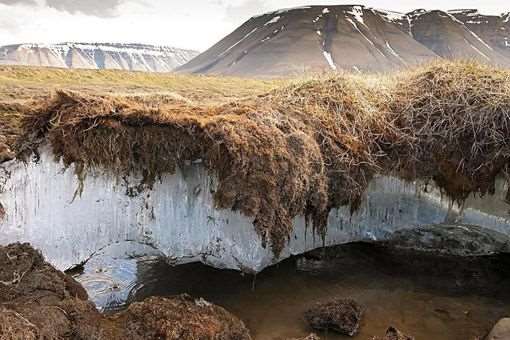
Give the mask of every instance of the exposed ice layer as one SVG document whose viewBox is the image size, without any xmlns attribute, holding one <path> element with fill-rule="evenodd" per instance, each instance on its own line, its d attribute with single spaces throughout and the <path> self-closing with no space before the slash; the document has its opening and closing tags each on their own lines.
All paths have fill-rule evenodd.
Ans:
<svg viewBox="0 0 510 340">
<path fill-rule="evenodd" d="M 15 242 L 29 242 L 42 251 L 46 258 L 59 269 L 66 269 L 82 262 L 111 245 L 120 244 L 130 255 L 143 255 L 147 252 L 139 244 L 148 245 L 175 263 L 199 261 L 220 268 L 228 268 L 257 272 L 277 262 L 270 248 L 263 248 L 250 218 L 232 210 L 215 210 L 212 193 L 215 188 L 215 182 L 201 164 L 190 164 L 173 175 L 165 175 L 152 189 L 133 196 L 140 179 L 132 178 L 124 180 L 99 172 L 89 174 L 84 180 L 81 195 L 76 194 L 81 185 L 72 167 L 66 170 L 61 163 L 55 162 L 50 152 L 42 150 L 40 163 L 11 162 L 0 167 L 0 200 L 6 213 L 0 224 L 0 245 Z M 384 240 L 397 230 L 428 224 L 449 221 L 477 224 L 510 235 L 509 205 L 503 202 L 506 188 L 503 180 L 498 183 L 496 196 L 469 199 L 463 209 L 454 206 L 447 197 L 442 197 L 436 187 L 419 183 L 410 183 L 391 177 L 377 177 L 371 183 L 359 210 L 351 216 L 349 207 L 332 210 L 329 217 L 327 235 L 324 242 L 306 223 L 304 217 L 297 217 L 294 222 L 294 231 L 280 259 L 305 252 L 324 245 L 333 245 L 362 240 Z"/>
</svg>

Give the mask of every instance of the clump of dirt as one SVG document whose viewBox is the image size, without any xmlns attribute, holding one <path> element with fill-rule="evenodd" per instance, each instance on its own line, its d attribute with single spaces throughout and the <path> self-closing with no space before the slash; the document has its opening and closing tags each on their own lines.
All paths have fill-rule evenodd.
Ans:
<svg viewBox="0 0 510 340">
<path fill-rule="evenodd" d="M 185 340 L 206 339 L 229 340 L 250 340 L 250 334 L 242 322 L 222 308 L 211 304 L 201 299 L 195 300 L 188 296 L 179 296 L 172 298 L 151 298 L 145 301 L 131 305 L 128 310 L 109 316 L 101 315 L 87 298 L 85 290 L 74 280 L 45 262 L 41 254 L 27 244 L 15 244 L 0 248 L 0 340 L 23 339 L 96 339 L 112 340 L 135 339 L 164 339 Z"/>
<path fill-rule="evenodd" d="M 324 237 L 329 211 L 333 208 L 348 205 L 353 212 L 358 208 L 371 178 L 378 174 L 393 174 L 409 180 L 433 180 L 453 199 L 462 201 L 470 194 L 494 193 L 495 177 L 502 173 L 510 173 L 510 72 L 472 63 L 442 62 L 399 74 L 396 78 L 383 77 L 365 79 L 350 75 L 341 75 L 331 78 L 309 81 L 276 90 L 261 96 L 215 106 L 197 105 L 186 101 L 172 100 L 155 103 L 145 99 L 93 96 L 61 91 L 52 99 L 41 103 L 24 116 L 22 127 L 24 134 L 18 141 L 16 150 L 20 155 L 35 152 L 41 143 L 50 144 L 56 157 L 68 165 L 74 164 L 82 179 L 83 172 L 98 168 L 120 176 L 134 173 L 143 175 L 143 185 L 149 189 L 164 173 L 172 173 L 185 162 L 203 160 L 206 167 L 218 180 L 214 198 L 218 208 L 238 210 L 251 217 L 264 245 L 270 244 L 276 257 L 280 254 L 292 232 L 292 220 L 301 214 L 313 222 L 313 228 Z"/>
<path fill-rule="evenodd" d="M 126 325 L 126 339 L 173 339 L 177 340 L 184 339 L 216 339 L 221 340 L 226 339 L 239 340 L 250 339 L 249 333 L 243 323 L 225 310 L 202 299 L 195 299 L 187 295 L 183 295 L 170 299 L 152 297 L 141 303 L 133 303 L 126 312 L 113 319 Z"/>
<path fill-rule="evenodd" d="M 415 340 L 415 338 L 404 334 L 397 329 L 393 327 L 389 327 L 384 337 L 382 338 L 378 337 L 374 337 L 370 340 Z"/>
<path fill-rule="evenodd" d="M 336 299 L 323 303 L 319 303 L 305 312 L 305 318 L 312 328 L 316 330 L 326 331 L 331 330 L 344 335 L 353 336 L 357 333 L 359 328 L 362 314 L 362 309 L 356 301 L 349 299 Z"/>
</svg>

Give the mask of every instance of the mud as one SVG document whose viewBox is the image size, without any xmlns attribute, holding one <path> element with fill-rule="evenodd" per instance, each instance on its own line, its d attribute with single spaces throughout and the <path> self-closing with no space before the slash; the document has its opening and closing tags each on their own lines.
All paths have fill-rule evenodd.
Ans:
<svg viewBox="0 0 510 340">
<path fill-rule="evenodd" d="M 323 249 L 284 261 L 254 276 L 242 275 L 234 271 L 219 270 L 196 263 L 172 267 L 168 263 L 143 260 L 137 263 L 137 280 L 128 286 L 132 287 L 127 303 L 140 301 L 149 296 L 172 296 L 186 292 L 194 296 L 200 296 L 227 309 L 242 319 L 250 330 L 253 339 L 269 340 L 303 339 L 313 331 L 303 314 L 316 303 L 333 299 L 355 299 L 363 308 L 363 314 L 358 333 L 352 338 L 356 340 L 367 340 L 375 336 L 382 337 L 390 325 L 404 333 L 417 339 L 452 340 L 473 340 L 477 337 L 484 338 L 500 318 L 507 316 L 510 304 L 510 258 L 505 254 L 477 257 L 454 257 L 433 255 L 427 252 L 419 253 L 369 244 L 351 244 Z M 346 336 L 330 331 L 314 331 L 322 340 L 346 340 Z M 101 299 L 94 299 L 94 285 L 87 284 L 92 299 L 99 301 L 114 301 L 113 295 L 123 292 L 110 292 L 112 298 L 107 298 L 101 286 Z M 124 306 L 107 305 L 116 310 Z M 83 277 L 90 281 L 93 277 L 89 274 Z"/>
<path fill-rule="evenodd" d="M 136 339 L 191 339 L 243 340 L 250 339 L 249 332 L 241 321 L 222 308 L 214 305 L 202 299 L 194 299 L 186 295 L 164 298 L 153 297 L 141 302 L 132 304 L 127 310 L 111 315 L 104 315 L 98 312 L 94 305 L 88 301 L 87 293 L 79 283 L 45 262 L 41 254 L 27 244 L 15 244 L 0 248 L 0 340 L 24 339 L 103 339 L 107 340 Z"/>
</svg>

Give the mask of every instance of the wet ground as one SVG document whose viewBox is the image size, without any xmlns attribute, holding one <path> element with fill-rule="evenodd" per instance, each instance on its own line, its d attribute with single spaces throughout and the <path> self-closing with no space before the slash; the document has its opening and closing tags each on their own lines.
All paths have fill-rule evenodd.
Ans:
<svg viewBox="0 0 510 340">
<path fill-rule="evenodd" d="M 394 250 L 365 244 L 353 244 L 314 252 L 302 257 L 293 258 L 267 270 L 255 277 L 231 271 L 216 270 L 200 264 L 191 264 L 174 267 L 153 258 L 130 260 L 92 259 L 82 273 L 75 276 L 86 288 L 94 301 L 106 311 L 125 307 L 125 301 L 141 300 L 152 295 L 165 296 L 185 293 L 204 298 L 225 308 L 241 318 L 247 325 L 255 339 L 284 339 L 306 335 L 311 332 L 303 318 L 304 311 L 314 303 L 336 297 L 356 299 L 365 309 L 360 332 L 354 339 L 366 339 L 375 335 L 383 335 L 388 326 L 394 326 L 419 339 L 471 340 L 486 335 L 497 320 L 510 314 L 510 259 L 506 256 L 474 258 L 462 258 L 438 257 Z M 342 339 L 347 338 L 338 335 L 322 333 L 322 339 Z"/>
</svg>

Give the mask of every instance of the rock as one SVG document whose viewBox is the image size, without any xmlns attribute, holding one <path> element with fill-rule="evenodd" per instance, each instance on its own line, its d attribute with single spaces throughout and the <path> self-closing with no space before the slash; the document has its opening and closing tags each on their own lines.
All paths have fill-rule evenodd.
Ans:
<svg viewBox="0 0 510 340">
<path fill-rule="evenodd" d="M 500 320 L 499 320 L 490 333 L 487 337 L 486 340 L 505 340 L 510 339 L 510 318 L 504 318 Z"/>
<path fill-rule="evenodd" d="M 290 340 L 320 340 L 320 337 L 315 334 L 316 333 L 311 333 L 311 334 L 303 338 L 297 338 L 287 339 Z"/>
<path fill-rule="evenodd" d="M 41 254 L 27 244 L 14 244 L 0 248 L 0 340 L 23 339 L 80 339 L 87 340 L 156 339 L 181 340 L 207 339 L 230 340 L 251 340 L 250 335 L 243 322 L 225 310 L 202 299 L 194 299 L 186 295 L 169 298 L 150 298 L 142 302 L 133 304 L 126 310 L 113 315 L 102 315 L 87 298 L 87 293 L 78 282 L 46 263 Z"/>
<path fill-rule="evenodd" d="M 417 228 L 401 230 L 394 233 L 391 239 L 387 242 L 387 245 L 401 249 L 421 251 L 453 256 L 483 256 L 501 253 L 510 253 L 510 237 L 499 232 L 478 226 L 462 224 L 437 224 L 424 226 Z"/>
<path fill-rule="evenodd" d="M 305 312 L 305 317 L 310 325 L 313 329 L 325 331 L 330 330 L 346 335 L 352 336 L 356 334 L 359 328 L 362 312 L 361 308 L 354 300 L 348 299 L 335 299 L 325 303 L 320 303 Z"/>
<path fill-rule="evenodd" d="M 404 334 L 397 329 L 393 327 L 389 327 L 384 337 L 383 338 L 375 337 L 374 337 L 370 340 L 415 340 L 414 337 L 409 336 Z"/>
</svg>

